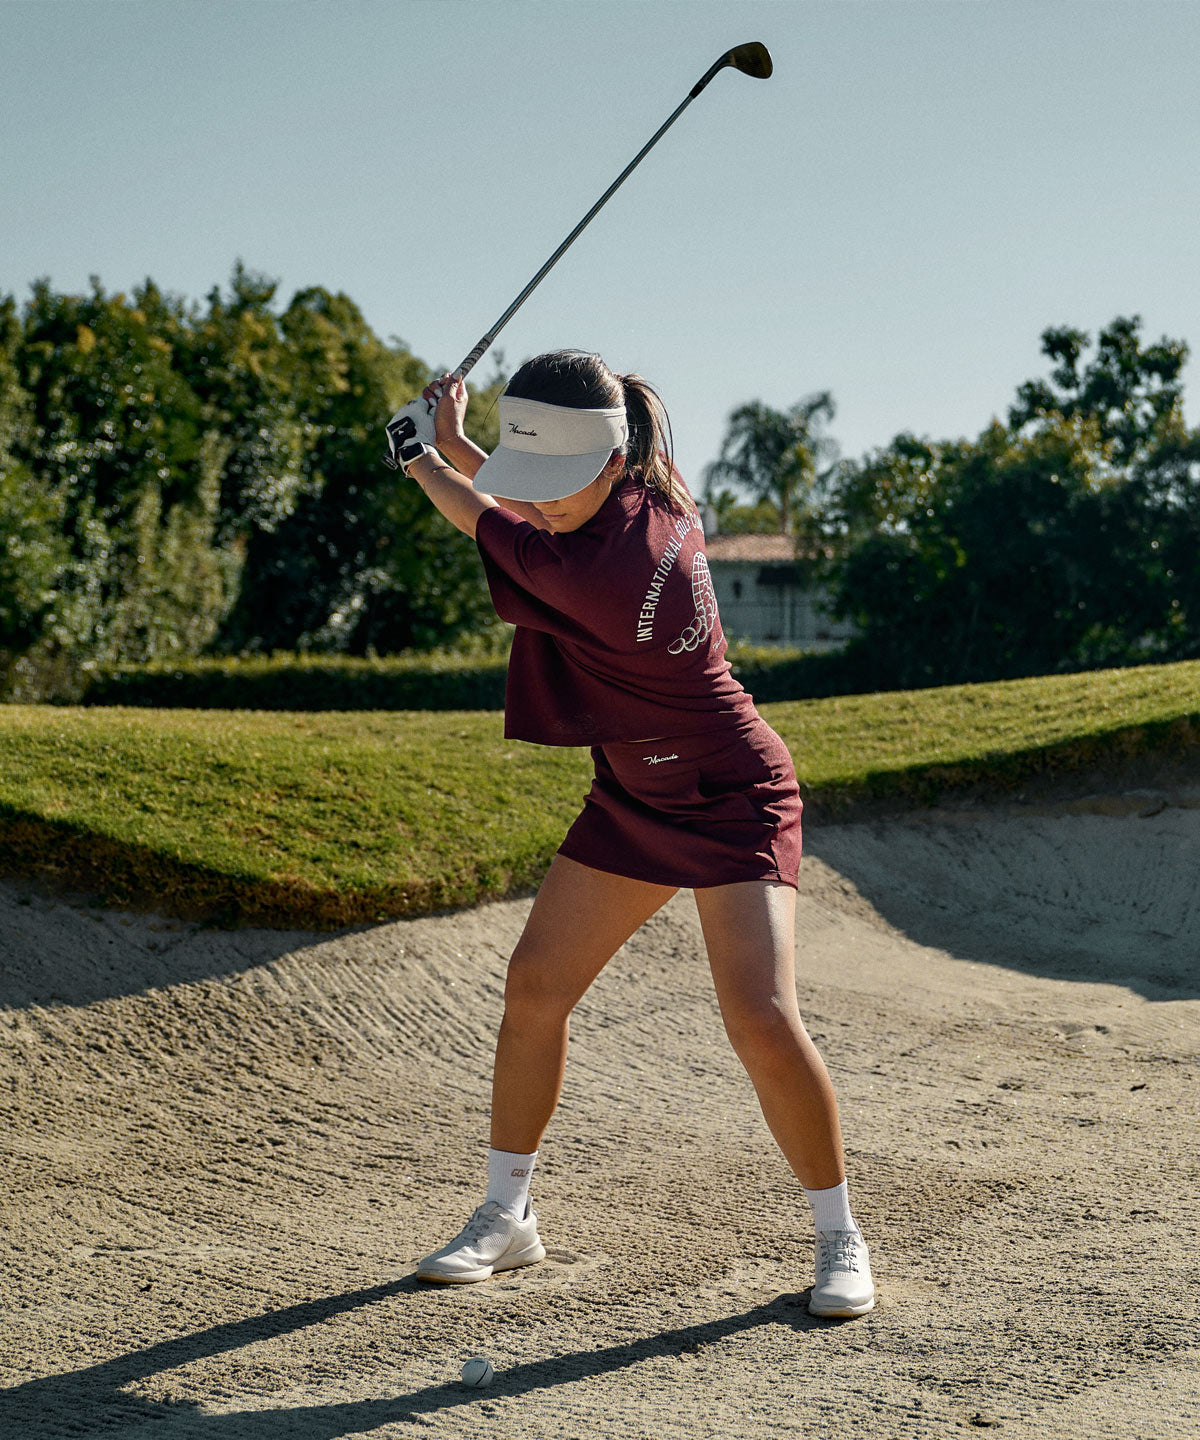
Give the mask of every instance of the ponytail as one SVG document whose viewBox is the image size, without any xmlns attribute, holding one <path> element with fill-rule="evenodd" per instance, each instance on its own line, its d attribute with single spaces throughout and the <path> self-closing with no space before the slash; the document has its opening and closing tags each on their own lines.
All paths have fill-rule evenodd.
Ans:
<svg viewBox="0 0 1200 1440">
<path fill-rule="evenodd" d="M 629 435 L 626 452 L 626 468 L 637 476 L 643 486 L 660 497 L 670 509 L 677 509 L 683 514 L 691 513 L 693 506 L 673 461 L 673 438 L 670 421 L 660 396 L 640 374 L 632 373 L 616 377 L 623 387 Z"/>
</svg>

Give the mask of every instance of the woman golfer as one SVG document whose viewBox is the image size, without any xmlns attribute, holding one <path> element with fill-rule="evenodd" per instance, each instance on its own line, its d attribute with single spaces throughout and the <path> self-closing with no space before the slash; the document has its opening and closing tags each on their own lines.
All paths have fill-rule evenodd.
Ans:
<svg viewBox="0 0 1200 1440">
<path fill-rule="evenodd" d="M 808 1308 L 822 1316 L 860 1316 L 875 1304 L 867 1248 L 849 1209 L 838 1114 L 830 1079 L 799 1015 L 794 976 L 794 921 L 802 809 L 790 754 L 730 671 L 706 561 L 701 520 L 670 458 L 669 423 L 658 396 L 639 375 L 616 375 L 595 355 L 568 350 L 538 357 L 521 367 L 499 400 L 500 442 L 490 458 L 465 437 L 466 384 L 446 374 L 425 391 L 435 415 L 418 402 L 394 419 L 388 431 L 400 463 L 444 516 L 477 542 L 497 614 L 515 625 L 506 691 L 506 737 L 548 745 L 589 745 L 596 769 L 591 790 L 541 884 L 509 966 L 494 1068 L 487 1198 L 457 1238 L 420 1262 L 416 1274 L 428 1281 L 468 1283 L 545 1258 L 528 1194 L 534 1162 L 563 1083 L 571 1011 L 614 953 L 682 886 L 693 891 L 726 1032 L 754 1084 L 767 1124 L 813 1206 L 817 1276 Z"/>
</svg>

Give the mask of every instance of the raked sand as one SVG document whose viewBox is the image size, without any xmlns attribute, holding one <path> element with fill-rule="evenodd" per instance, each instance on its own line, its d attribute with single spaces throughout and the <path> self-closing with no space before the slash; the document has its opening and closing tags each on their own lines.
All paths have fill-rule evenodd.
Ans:
<svg viewBox="0 0 1200 1440">
<path fill-rule="evenodd" d="M 457 1231 L 481 1195 L 491 1057 L 507 960 L 531 900 L 332 935 L 210 929 L 153 916 L 104 912 L 13 880 L 0 885 L 0 1170 L 3 1175 L 0 1436 L 317 1440 L 341 1436 L 766 1437 L 1018 1436 L 1185 1440 L 1200 1433 L 1200 788 L 1152 794 L 1110 793 L 1079 802 L 964 809 L 808 829 L 797 929 L 801 1005 L 839 1087 L 856 1212 L 872 1246 L 880 1300 L 873 1315 L 841 1324 L 809 1317 L 810 1223 L 720 1025 L 691 896 L 683 891 L 618 954 L 577 1011 L 566 1091 L 534 1176 L 547 1262 L 479 1286 L 442 1289 L 413 1282 L 413 1260 Z M 483 1392 L 461 1386 L 458 1369 L 474 1353 L 492 1357 L 498 1378 Z"/>
</svg>

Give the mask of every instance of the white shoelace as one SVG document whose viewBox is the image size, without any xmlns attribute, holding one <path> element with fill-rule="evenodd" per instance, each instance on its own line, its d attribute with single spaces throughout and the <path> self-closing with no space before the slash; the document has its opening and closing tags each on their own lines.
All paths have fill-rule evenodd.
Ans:
<svg viewBox="0 0 1200 1440">
<path fill-rule="evenodd" d="M 831 1273 L 837 1270 L 859 1273 L 857 1248 L 861 1237 L 854 1231 L 837 1231 L 835 1232 L 817 1232 L 817 1236 L 820 1253 L 820 1268 L 826 1273 Z"/>
<path fill-rule="evenodd" d="M 502 1233 L 497 1226 L 504 1209 L 496 1202 L 486 1202 L 477 1208 L 459 1236 L 452 1244 L 464 1246 L 474 1245 L 494 1236 L 498 1237 Z"/>
</svg>

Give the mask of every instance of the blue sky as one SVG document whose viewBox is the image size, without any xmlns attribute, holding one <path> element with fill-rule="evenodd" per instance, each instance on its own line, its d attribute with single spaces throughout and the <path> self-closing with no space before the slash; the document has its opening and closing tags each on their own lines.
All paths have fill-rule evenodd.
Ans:
<svg viewBox="0 0 1200 1440">
<path fill-rule="evenodd" d="M 752 397 L 782 407 L 817 389 L 832 390 L 839 410 L 831 433 L 854 456 L 907 428 L 934 438 L 978 433 L 1026 377 L 1045 372 L 1037 337 L 1051 323 L 1097 330 L 1118 314 L 1141 313 L 1148 338 L 1167 334 L 1200 349 L 1200 4 L 1189 0 L 843 0 L 761 3 L 439 0 L 0 0 L 0 289 L 20 296 L 43 274 L 59 289 L 84 289 L 92 272 L 110 289 L 127 289 L 149 274 L 164 288 L 196 299 L 227 279 L 236 257 L 278 279 L 284 296 L 314 283 L 350 294 L 378 334 L 401 337 L 430 363 L 456 364 L 714 59 L 732 44 L 759 38 L 772 49 L 777 73 L 765 84 L 726 70 L 685 113 L 508 326 L 498 343 L 509 363 L 564 344 L 597 349 L 619 370 L 641 370 L 664 394 L 675 426 L 678 459 L 693 484 L 719 447 L 729 409 Z M 1197 422 L 1198 365 L 1187 367 L 1189 420 Z"/>
</svg>

